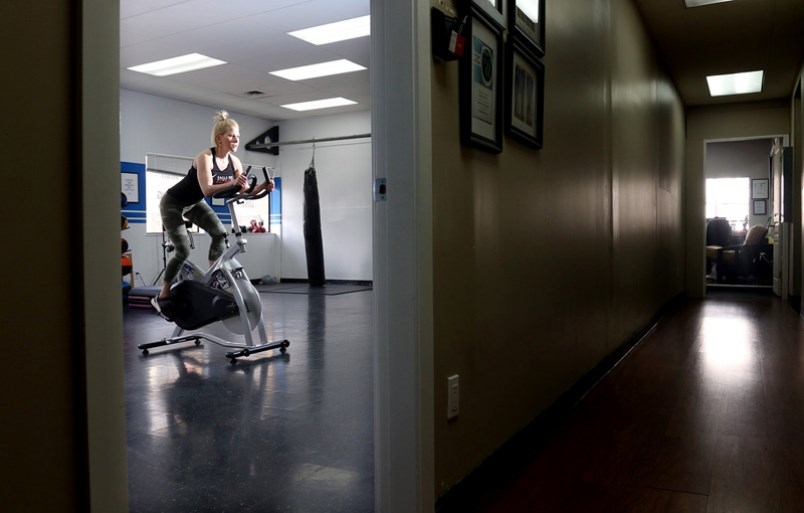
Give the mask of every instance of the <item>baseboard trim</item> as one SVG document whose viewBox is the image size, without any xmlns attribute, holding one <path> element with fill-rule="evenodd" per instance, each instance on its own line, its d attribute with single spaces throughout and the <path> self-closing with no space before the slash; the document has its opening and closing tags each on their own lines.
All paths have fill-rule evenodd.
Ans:
<svg viewBox="0 0 804 513">
<path fill-rule="evenodd" d="M 471 511 L 490 493 L 515 477 L 518 471 L 528 463 L 529 457 L 533 452 L 573 409 L 611 372 L 626 359 L 631 352 L 653 331 L 664 316 L 678 307 L 686 299 L 686 293 L 681 293 L 670 300 L 652 317 L 648 323 L 629 337 L 614 351 L 578 380 L 551 405 L 501 446 L 468 475 L 437 499 L 435 513 L 455 513 Z"/>
</svg>

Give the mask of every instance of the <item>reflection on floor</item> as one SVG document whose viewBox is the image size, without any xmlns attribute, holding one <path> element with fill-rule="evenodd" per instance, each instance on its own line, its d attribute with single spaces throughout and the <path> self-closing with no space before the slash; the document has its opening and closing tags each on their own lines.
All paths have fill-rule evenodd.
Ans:
<svg viewBox="0 0 804 513">
<path fill-rule="evenodd" d="M 125 379 L 130 505 L 130 513 L 243 512 L 367 513 L 373 511 L 373 423 L 371 317 L 372 291 L 335 295 L 261 294 L 269 339 L 290 339 L 291 345 L 284 356 L 276 350 L 241 359 L 233 366 L 224 355 L 228 349 L 206 341 L 199 346 L 188 343 L 155 350 L 143 357 L 136 345 L 170 336 L 173 326 L 147 310 L 125 309 Z M 204 330 L 222 337 L 233 337 L 221 326 Z"/>
</svg>

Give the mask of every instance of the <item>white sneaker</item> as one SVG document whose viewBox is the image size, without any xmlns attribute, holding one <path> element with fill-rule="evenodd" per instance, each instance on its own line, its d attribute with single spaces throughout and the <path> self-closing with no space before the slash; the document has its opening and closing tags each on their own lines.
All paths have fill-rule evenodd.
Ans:
<svg viewBox="0 0 804 513">
<path fill-rule="evenodd" d="M 154 309 L 156 310 L 157 314 L 166 320 L 170 321 L 171 319 L 166 316 L 162 311 L 162 308 L 160 303 L 160 299 L 158 296 L 154 296 L 151 300 L 150 302 Z"/>
</svg>

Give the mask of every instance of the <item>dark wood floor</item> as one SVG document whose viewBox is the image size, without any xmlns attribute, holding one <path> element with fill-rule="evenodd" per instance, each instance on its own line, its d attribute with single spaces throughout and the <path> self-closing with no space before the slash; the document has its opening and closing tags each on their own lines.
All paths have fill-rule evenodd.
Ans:
<svg viewBox="0 0 804 513">
<path fill-rule="evenodd" d="M 804 322 L 787 304 L 773 297 L 719 297 L 686 302 L 662 321 L 653 332 L 575 408 L 549 427 L 537 432 L 518 452 L 522 456 L 508 462 L 507 469 L 486 491 L 460 505 L 461 512 L 489 513 L 510 512 L 589 513 L 791 513 L 804 511 Z"/>
</svg>

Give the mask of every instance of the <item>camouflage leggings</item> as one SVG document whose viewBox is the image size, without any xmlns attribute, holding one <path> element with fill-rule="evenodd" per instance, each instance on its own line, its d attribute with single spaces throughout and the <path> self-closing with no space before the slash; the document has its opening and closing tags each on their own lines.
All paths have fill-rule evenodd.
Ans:
<svg viewBox="0 0 804 513">
<path fill-rule="evenodd" d="M 210 235 L 211 239 L 208 257 L 209 261 L 217 260 L 225 250 L 225 241 L 227 233 L 223 225 L 213 210 L 203 199 L 197 203 L 188 207 L 184 205 L 171 195 L 167 193 L 162 196 L 160 203 L 160 211 L 164 228 L 170 240 L 175 246 L 174 254 L 168 262 L 164 275 L 164 280 L 171 282 L 176 278 L 183 262 L 190 256 L 190 243 L 185 222 L 185 218 L 201 228 Z"/>
</svg>

